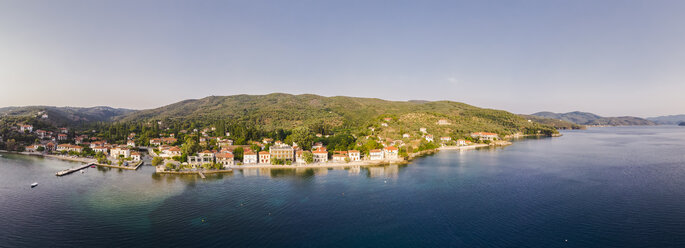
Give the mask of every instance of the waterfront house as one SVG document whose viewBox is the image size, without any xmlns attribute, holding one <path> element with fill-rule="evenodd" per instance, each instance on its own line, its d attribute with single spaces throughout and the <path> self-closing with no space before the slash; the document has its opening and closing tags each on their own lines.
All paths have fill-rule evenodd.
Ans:
<svg viewBox="0 0 685 248">
<path fill-rule="evenodd" d="M 108 149 L 109 148 L 105 147 L 99 146 L 101 147 L 95 147 L 91 149 L 96 153 L 101 152 L 104 154 L 107 154 L 108 153 Z"/>
<path fill-rule="evenodd" d="M 471 137 L 476 138 L 480 140 L 488 140 L 490 141 L 498 139 L 498 134 L 494 133 L 486 132 L 476 132 L 471 134 Z"/>
<path fill-rule="evenodd" d="M 384 154 L 382 150 L 378 149 L 374 149 L 369 151 L 369 160 L 383 160 L 384 158 Z"/>
<path fill-rule="evenodd" d="M 426 135 L 425 138 L 425 140 L 429 142 L 433 142 L 434 140 L 433 135 Z"/>
<path fill-rule="evenodd" d="M 45 146 L 40 144 L 33 144 L 35 145 L 26 146 L 25 148 L 26 152 L 37 152 L 39 147 L 41 147 L 45 148 Z"/>
<path fill-rule="evenodd" d="M 304 159 L 302 155 L 303 155 L 303 150 L 299 149 L 298 148 L 295 152 L 295 162 L 298 163 L 305 163 Z"/>
<path fill-rule="evenodd" d="M 116 158 L 121 157 L 125 158 L 129 158 L 131 155 L 131 151 L 129 148 L 119 147 L 115 147 L 111 149 L 110 150 L 110 156 Z"/>
<path fill-rule="evenodd" d="M 262 164 L 269 164 L 271 163 L 270 154 L 268 151 L 262 151 L 258 153 L 259 159 L 259 163 Z"/>
<path fill-rule="evenodd" d="M 312 150 L 313 157 L 313 161 L 316 163 L 320 163 L 327 162 L 328 160 L 328 153 L 324 147 L 319 147 L 319 148 L 313 151 Z"/>
<path fill-rule="evenodd" d="M 220 153 L 216 154 L 216 162 L 221 164 L 226 168 L 234 165 L 234 155 L 231 153 Z"/>
<path fill-rule="evenodd" d="M 399 155 L 398 154 L 398 148 L 397 148 L 393 146 L 391 146 L 383 148 L 383 155 L 385 159 L 398 159 Z"/>
<path fill-rule="evenodd" d="M 451 137 L 441 137 L 440 140 L 444 142 L 451 141 Z"/>
<path fill-rule="evenodd" d="M 332 159 L 333 157 L 333 162 L 345 162 L 345 159 L 348 157 L 342 154 L 333 154 Z"/>
<path fill-rule="evenodd" d="M 130 153 L 130 156 L 133 161 L 140 161 L 141 159 L 141 154 L 139 152 L 135 152 L 135 151 Z"/>
<path fill-rule="evenodd" d="M 58 146 L 57 144 L 56 150 L 61 152 L 64 151 L 68 151 L 70 146 L 69 144 L 59 144 Z"/>
<path fill-rule="evenodd" d="M 80 153 L 81 152 L 82 152 L 83 147 L 75 145 L 67 144 L 61 144 L 56 147 L 57 151 L 64 151 L 71 152 L 71 151 Z"/>
<path fill-rule="evenodd" d="M 456 141 L 456 144 L 459 146 L 465 146 L 467 144 L 466 141 L 467 140 L 459 139 Z"/>
<path fill-rule="evenodd" d="M 350 157 L 350 161 L 360 161 L 361 159 L 360 152 L 357 150 L 350 150 L 347 152 L 349 159 Z"/>
<path fill-rule="evenodd" d="M 285 161 L 294 161 L 294 151 L 293 147 L 286 144 L 283 144 L 279 142 L 281 141 L 277 141 L 277 143 L 269 148 L 269 152 L 271 156 L 271 160 L 277 159 Z"/>
<path fill-rule="evenodd" d="M 243 154 L 243 163 L 246 164 L 256 164 L 258 160 L 258 158 L 257 153 L 254 152 L 250 150 L 245 150 Z"/>
<path fill-rule="evenodd" d="M 200 157 L 202 163 L 214 163 L 215 155 L 215 153 L 211 151 L 208 150 L 204 150 L 204 151 L 198 153 L 198 157 Z"/>
<path fill-rule="evenodd" d="M 47 146 L 45 146 L 47 151 L 54 151 L 56 149 L 56 145 L 54 143 L 50 142 L 45 145 Z"/>
</svg>

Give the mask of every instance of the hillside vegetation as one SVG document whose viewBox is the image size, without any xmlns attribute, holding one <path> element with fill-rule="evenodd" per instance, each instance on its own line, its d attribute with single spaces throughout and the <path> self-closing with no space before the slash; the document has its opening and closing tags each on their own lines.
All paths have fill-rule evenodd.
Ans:
<svg viewBox="0 0 685 248">
<path fill-rule="evenodd" d="M 0 118 L 7 120 L 15 120 L 29 123 L 34 125 L 39 122 L 56 126 L 74 126 L 94 122 L 112 121 L 114 117 L 121 116 L 133 112 L 134 110 L 113 108 L 104 106 L 85 108 L 71 107 L 37 106 L 27 106 L 23 107 L 10 107 L 0 108 Z"/>
<path fill-rule="evenodd" d="M 424 101 L 389 101 L 378 99 L 337 96 L 329 97 L 307 94 L 303 95 L 277 94 L 265 95 L 212 96 L 195 100 L 187 100 L 158 108 L 140 111 L 118 118 L 119 122 L 158 121 L 168 123 L 192 121 L 197 122 L 219 120 L 223 120 L 229 123 L 255 127 L 264 130 L 289 129 L 301 126 L 306 126 L 323 133 L 343 130 L 358 131 L 373 127 L 381 129 L 382 117 L 389 117 L 393 119 L 386 128 L 390 136 L 395 137 L 404 133 L 416 133 L 420 127 L 433 128 L 436 135 L 463 134 L 478 131 L 494 132 L 503 135 L 518 133 L 538 133 L 551 134 L 557 132 L 553 127 L 536 123 L 531 123 L 517 115 L 505 111 L 480 108 L 457 102 L 445 101 L 428 102 Z M 447 119 L 452 125 L 439 126 L 435 123 L 440 119 Z"/>
<path fill-rule="evenodd" d="M 531 115 L 519 115 L 522 117 L 533 122 L 540 123 L 540 124 L 549 125 L 557 129 L 563 130 L 578 129 L 585 129 L 584 125 L 575 124 L 575 123 L 558 119 L 549 118 Z"/>
</svg>

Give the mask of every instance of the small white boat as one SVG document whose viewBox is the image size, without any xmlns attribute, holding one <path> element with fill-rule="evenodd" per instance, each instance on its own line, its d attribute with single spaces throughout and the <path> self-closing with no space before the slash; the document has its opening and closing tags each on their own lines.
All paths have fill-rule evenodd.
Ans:
<svg viewBox="0 0 685 248">
<path fill-rule="evenodd" d="M 31 188 L 33 188 L 39 185 L 37 184 L 39 183 L 35 182 L 31 184 Z"/>
</svg>

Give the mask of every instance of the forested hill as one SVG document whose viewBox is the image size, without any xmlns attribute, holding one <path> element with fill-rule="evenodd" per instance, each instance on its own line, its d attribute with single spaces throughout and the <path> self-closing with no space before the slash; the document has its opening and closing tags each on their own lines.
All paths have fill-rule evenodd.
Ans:
<svg viewBox="0 0 685 248">
<path fill-rule="evenodd" d="M 656 125 L 656 123 L 642 118 L 636 117 L 627 116 L 619 117 L 605 117 L 599 116 L 595 114 L 584 112 L 574 111 L 576 112 L 563 113 L 541 112 L 535 113 L 531 115 L 547 118 L 557 119 L 570 122 L 581 125 L 601 125 L 618 126 L 641 125 Z"/>
<path fill-rule="evenodd" d="M 66 107 L 44 106 L 24 106 L 22 107 L 8 107 L 0 108 L 0 119 L 8 121 L 24 122 L 34 124 L 40 122 L 56 126 L 73 126 L 95 122 L 105 122 L 112 121 L 114 117 L 121 116 L 132 112 L 135 110 L 107 107 L 103 106 L 83 108 L 81 107 Z"/>
<path fill-rule="evenodd" d="M 380 125 L 384 122 L 391 125 L 385 129 L 395 130 L 389 137 L 406 132 L 415 132 L 421 127 L 433 128 L 434 131 L 443 130 L 435 134 L 450 133 L 465 133 L 479 131 L 495 132 L 503 135 L 517 133 L 556 133 L 555 129 L 548 125 L 532 123 L 517 115 L 505 111 L 480 108 L 457 102 L 445 101 L 389 101 L 378 99 L 337 96 L 327 97 L 309 94 L 297 95 L 276 93 L 267 95 L 212 96 L 194 100 L 187 100 L 154 109 L 138 111 L 116 119 L 122 123 L 159 121 L 167 123 L 192 122 L 208 123 L 219 120 L 234 124 L 249 126 L 264 130 L 289 129 L 300 126 L 310 127 L 314 130 L 361 130 Z M 447 119 L 450 125 L 436 125 L 438 119 Z M 385 117 L 393 119 L 390 121 L 382 121 Z"/>
</svg>

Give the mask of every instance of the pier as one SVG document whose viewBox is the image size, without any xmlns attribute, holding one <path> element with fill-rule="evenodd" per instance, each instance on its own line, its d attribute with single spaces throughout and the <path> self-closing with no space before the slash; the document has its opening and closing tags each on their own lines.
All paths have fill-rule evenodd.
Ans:
<svg viewBox="0 0 685 248">
<path fill-rule="evenodd" d="M 198 171 L 199 176 L 203 179 L 205 179 L 206 178 L 204 174 L 200 171 Z"/>
<path fill-rule="evenodd" d="M 89 163 L 80 167 L 63 170 L 56 173 L 56 176 L 62 176 L 70 174 L 75 172 L 89 167 L 90 166 L 95 165 L 95 163 Z"/>
</svg>

